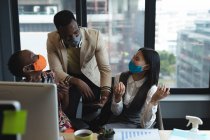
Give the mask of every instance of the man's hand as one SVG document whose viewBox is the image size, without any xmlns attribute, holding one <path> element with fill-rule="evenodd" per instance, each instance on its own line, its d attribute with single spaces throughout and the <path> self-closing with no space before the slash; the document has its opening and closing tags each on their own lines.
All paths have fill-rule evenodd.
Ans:
<svg viewBox="0 0 210 140">
<path fill-rule="evenodd" d="M 125 85 L 121 82 L 120 82 L 114 87 L 114 91 L 115 101 L 116 103 L 120 102 L 122 97 L 125 93 Z"/>
<path fill-rule="evenodd" d="M 95 97 L 92 91 L 88 85 L 83 81 L 80 79 L 73 77 L 70 79 L 70 84 L 75 85 L 81 93 L 84 100 L 87 101 L 92 101 L 96 98 Z"/>
<path fill-rule="evenodd" d="M 57 84 L 58 96 L 61 103 L 62 108 L 64 111 L 67 107 L 69 103 L 69 84 L 64 84 L 64 82 L 60 82 Z"/>
<path fill-rule="evenodd" d="M 159 100 L 160 100 L 166 97 L 170 94 L 170 88 L 168 88 L 164 85 L 162 86 L 158 86 L 158 88 L 154 95 L 152 96 L 151 101 L 152 104 L 157 105 Z"/>
</svg>

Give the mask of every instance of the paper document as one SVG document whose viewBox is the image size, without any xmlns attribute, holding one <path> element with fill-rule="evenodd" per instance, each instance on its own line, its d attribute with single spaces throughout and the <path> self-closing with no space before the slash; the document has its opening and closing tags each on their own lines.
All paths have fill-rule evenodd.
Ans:
<svg viewBox="0 0 210 140">
<path fill-rule="evenodd" d="M 192 132 L 188 130 L 174 129 L 171 134 L 168 140 L 210 140 L 210 137 L 206 134 L 205 134 L 198 132 L 199 133 Z"/>
<path fill-rule="evenodd" d="M 114 140 L 160 140 L 159 132 L 158 129 L 114 129 L 115 133 L 114 138 Z"/>
</svg>

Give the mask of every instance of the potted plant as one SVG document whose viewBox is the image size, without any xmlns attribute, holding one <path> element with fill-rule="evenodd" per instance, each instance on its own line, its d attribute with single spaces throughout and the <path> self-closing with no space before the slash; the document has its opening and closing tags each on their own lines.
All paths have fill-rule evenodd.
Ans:
<svg viewBox="0 0 210 140">
<path fill-rule="evenodd" d="M 114 135 L 115 133 L 113 129 L 109 129 L 103 128 L 102 129 L 99 133 L 98 138 L 98 140 L 113 140 L 114 139 Z"/>
</svg>

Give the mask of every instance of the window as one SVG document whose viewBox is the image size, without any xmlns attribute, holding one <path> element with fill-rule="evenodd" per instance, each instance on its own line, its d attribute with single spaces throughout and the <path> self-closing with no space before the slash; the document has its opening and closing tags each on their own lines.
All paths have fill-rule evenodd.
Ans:
<svg viewBox="0 0 210 140">
<path fill-rule="evenodd" d="M 161 67 L 160 76 L 161 82 L 166 83 L 171 87 L 178 88 L 209 88 L 210 58 L 210 26 L 209 28 L 210 20 L 210 1 L 208 0 L 171 0 L 156 0 L 156 10 L 155 49 L 159 52 L 161 59 Z"/>
<path fill-rule="evenodd" d="M 197 89 L 205 88 L 209 89 L 210 57 L 210 0 L 196 0 L 192 1 L 188 0 L 183 1 L 181 0 L 156 0 L 156 5 L 155 18 L 155 29 L 144 31 L 149 27 L 143 23 L 148 20 L 148 12 L 146 8 L 150 7 L 150 10 L 154 10 L 155 8 L 149 4 L 145 8 L 145 0 L 86 0 L 86 11 L 83 11 L 85 8 L 80 5 L 80 14 L 88 13 L 82 16 L 82 18 L 87 19 L 87 27 L 92 28 L 99 29 L 103 35 L 110 57 L 110 62 L 113 76 L 120 72 L 128 70 L 128 64 L 133 55 L 138 49 L 147 45 L 151 38 L 146 33 L 154 32 L 155 43 L 154 44 L 154 48 L 159 52 L 161 60 L 160 83 L 163 83 L 172 88 L 179 89 L 186 89 L 190 88 Z M 21 49 L 29 49 L 37 53 L 42 53 L 47 59 L 46 45 L 47 33 L 56 30 L 53 21 L 54 14 L 63 9 L 71 9 L 76 14 L 75 0 L 66 0 L 62 1 L 56 0 L 52 1 L 42 0 L 37 1 L 19 0 L 19 15 L 20 27 Z M 79 1 L 84 5 L 85 1 Z"/>
<path fill-rule="evenodd" d="M 144 17 L 145 9 L 144 0 L 97 0 L 99 1 L 91 0 L 87 0 L 87 26 L 91 28 L 99 29 L 103 35 L 109 52 L 110 57 L 110 62 L 112 70 L 112 74 L 114 75 L 117 73 L 128 70 L 128 64 L 130 60 L 134 54 L 139 48 L 144 47 Z"/>
<path fill-rule="evenodd" d="M 20 33 L 21 50 L 28 49 L 36 53 L 41 54 L 47 58 L 46 44 L 47 38 L 47 34 L 52 31 L 56 30 L 54 25 L 53 22 L 53 18 L 56 13 L 61 10 L 66 9 L 71 9 L 75 14 L 75 1 L 73 0 L 65 0 L 61 2 L 60 0 L 54 0 L 49 2 L 48 0 L 40 0 L 36 1 L 28 0 L 18 0 L 19 19 Z M 46 69 L 49 69 L 49 66 L 47 66 Z"/>
</svg>

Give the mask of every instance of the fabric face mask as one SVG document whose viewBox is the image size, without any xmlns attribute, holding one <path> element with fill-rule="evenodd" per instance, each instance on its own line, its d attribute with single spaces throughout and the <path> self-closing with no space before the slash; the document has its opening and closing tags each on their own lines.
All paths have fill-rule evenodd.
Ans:
<svg viewBox="0 0 210 140">
<path fill-rule="evenodd" d="M 132 59 L 129 64 L 129 71 L 132 73 L 138 73 L 143 71 L 143 70 L 142 66 L 137 66 L 133 63 Z"/>
<path fill-rule="evenodd" d="M 43 57 L 45 56 L 39 55 L 38 54 L 38 59 L 33 63 L 23 67 L 23 71 L 41 71 L 46 67 L 47 63 L 45 58 Z"/>
<path fill-rule="evenodd" d="M 63 40 L 63 41 L 67 48 L 68 46 L 69 48 L 69 44 L 71 47 L 77 47 L 75 48 L 79 47 L 79 44 L 81 40 L 81 35 L 80 33 L 77 37 L 73 37 L 72 39 Z"/>
<path fill-rule="evenodd" d="M 43 70 L 46 66 L 47 65 L 46 60 L 44 57 L 45 56 L 39 55 L 37 56 L 39 57 L 37 61 L 33 63 L 34 69 L 35 71 L 39 71 Z"/>
<path fill-rule="evenodd" d="M 81 40 L 81 34 L 77 35 L 79 36 L 73 38 L 71 41 L 72 48 L 73 47 L 78 47 L 79 44 Z"/>
</svg>

